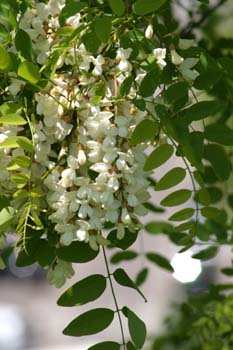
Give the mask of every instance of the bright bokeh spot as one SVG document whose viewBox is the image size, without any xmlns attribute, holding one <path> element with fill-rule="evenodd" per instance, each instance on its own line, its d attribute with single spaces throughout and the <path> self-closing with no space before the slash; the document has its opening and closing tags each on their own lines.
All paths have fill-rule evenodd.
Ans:
<svg viewBox="0 0 233 350">
<path fill-rule="evenodd" d="M 193 259 L 192 256 L 193 252 L 189 250 L 183 253 L 176 253 L 171 262 L 171 264 L 174 270 L 173 277 L 177 280 L 182 283 L 187 283 L 195 281 L 200 274 L 202 270 L 201 262 L 197 259 Z"/>
</svg>

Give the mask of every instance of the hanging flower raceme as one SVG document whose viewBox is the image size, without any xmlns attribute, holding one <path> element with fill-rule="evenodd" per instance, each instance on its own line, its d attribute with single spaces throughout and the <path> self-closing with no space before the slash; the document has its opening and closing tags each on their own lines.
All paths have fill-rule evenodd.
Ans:
<svg viewBox="0 0 233 350">
<path fill-rule="evenodd" d="M 33 157 L 29 160 L 31 169 L 25 172 L 25 176 L 30 177 L 30 189 L 35 183 L 41 193 L 37 199 L 33 199 L 33 217 L 29 209 L 30 216 L 35 222 L 39 222 L 40 213 L 38 209 L 41 205 L 48 221 L 57 234 L 59 246 L 68 246 L 75 241 L 85 242 L 94 250 L 98 250 L 100 245 L 109 245 L 105 227 L 116 228 L 118 240 L 124 238 L 126 228 L 130 231 L 139 230 L 140 218 L 148 213 L 144 205 L 150 197 L 147 189 L 149 185 L 148 178 L 149 173 L 143 170 L 146 157 L 144 153 L 148 146 L 147 142 L 140 143 L 131 147 L 130 141 L 136 126 L 146 118 L 151 118 L 147 110 L 142 111 L 135 106 L 133 100 L 137 97 L 141 82 L 146 72 L 140 64 L 144 56 L 140 52 L 136 61 L 132 59 L 133 48 L 122 46 L 120 41 L 116 41 L 114 54 L 109 55 L 102 44 L 95 54 L 90 53 L 83 40 L 88 32 L 88 26 L 80 14 L 66 18 L 66 25 L 73 30 L 78 29 L 79 40 L 67 42 L 63 49 L 57 50 L 63 38 L 57 34 L 61 25 L 59 17 L 66 1 L 61 0 L 57 2 L 50 0 L 47 4 L 37 3 L 35 8 L 29 9 L 21 16 L 18 27 L 30 37 L 36 61 L 46 72 L 51 60 L 53 64 L 52 72 L 46 86 L 34 93 L 34 116 L 30 126 L 34 149 Z M 65 281 L 61 274 L 69 278 L 72 274 L 71 268 L 60 259 L 49 271 L 49 280 L 59 286 Z M 6 91 L 11 92 L 16 98 L 25 87 L 25 81 L 15 78 L 13 73 Z M 162 70 L 166 65 L 166 49 L 158 48 L 153 51 L 155 62 Z M 121 96 L 120 88 L 134 71 L 137 76 L 134 83 L 130 86 L 125 96 Z M 5 168 L 18 151 L 1 150 L 3 154 L 1 162 Z M 9 134 L 17 135 L 21 128 L 9 127 Z M 144 34 L 149 38 L 153 35 L 151 25 Z M 1 133 L 0 142 L 9 136 L 5 129 Z M 17 200 L 18 209 L 22 205 L 24 198 L 19 196 Z M 9 170 L 0 175 L 10 181 Z M 16 50 L 13 44 L 12 51 Z"/>
</svg>

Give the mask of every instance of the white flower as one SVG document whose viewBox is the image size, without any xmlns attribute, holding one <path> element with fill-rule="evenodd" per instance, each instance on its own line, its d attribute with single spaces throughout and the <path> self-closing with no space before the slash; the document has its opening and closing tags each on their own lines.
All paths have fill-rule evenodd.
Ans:
<svg viewBox="0 0 233 350">
<path fill-rule="evenodd" d="M 142 205 L 139 205 L 135 207 L 134 210 L 135 213 L 140 216 L 144 216 L 148 214 L 148 210 Z"/>
<path fill-rule="evenodd" d="M 105 163 L 97 163 L 93 165 L 89 168 L 92 170 L 99 173 L 103 173 L 108 172 L 108 170 L 112 167 L 109 164 Z"/>
<path fill-rule="evenodd" d="M 77 169 L 79 168 L 79 164 L 78 159 L 71 155 L 69 155 L 67 159 L 67 164 L 69 168 L 73 169 Z"/>
<path fill-rule="evenodd" d="M 125 224 L 127 225 L 131 223 L 131 218 L 129 214 L 127 209 L 125 208 L 123 208 L 121 214 L 121 221 Z"/>
<path fill-rule="evenodd" d="M 127 165 L 125 159 L 119 158 L 118 158 L 116 162 L 116 165 L 117 169 L 121 171 L 122 170 L 127 167 L 125 166 Z"/>
<path fill-rule="evenodd" d="M 151 39 L 153 36 L 153 32 L 154 34 L 153 29 L 153 25 L 151 24 L 149 24 L 146 29 L 145 32 L 145 36 L 147 39 Z"/>
<path fill-rule="evenodd" d="M 66 168 L 68 169 L 63 170 L 61 174 L 61 178 L 62 177 L 60 181 L 59 180 L 59 185 L 65 188 L 70 187 L 73 185 L 73 182 L 76 175 L 74 170 L 72 169 Z"/>
<path fill-rule="evenodd" d="M 119 223 L 117 230 L 117 239 L 121 240 L 122 239 L 124 238 L 125 234 L 125 229 L 123 224 L 121 223 Z"/>
<path fill-rule="evenodd" d="M 65 246 L 69 246 L 72 242 L 74 237 L 73 232 L 67 232 L 63 234 L 62 235 L 60 239 L 60 243 Z"/>
<path fill-rule="evenodd" d="M 66 25 L 74 27 L 74 28 L 78 28 L 80 25 L 80 21 L 81 17 L 80 13 L 79 13 L 75 14 L 75 15 L 68 18 L 67 17 L 66 24 Z"/>
<path fill-rule="evenodd" d="M 107 183 L 108 188 L 114 191 L 114 192 L 118 191 L 120 184 L 119 186 L 119 182 L 116 176 L 112 175 L 114 176 L 111 176 Z"/>
<path fill-rule="evenodd" d="M 88 242 L 89 240 L 89 236 L 88 232 L 84 229 L 80 229 L 76 231 L 76 236 L 78 241 L 83 241 Z"/>
<path fill-rule="evenodd" d="M 25 85 L 26 83 L 23 81 L 19 79 L 17 79 L 11 78 L 12 83 L 7 87 L 7 91 L 9 91 L 13 96 L 14 94 L 14 96 L 18 94 Z"/>
<path fill-rule="evenodd" d="M 89 244 L 92 249 L 96 251 L 100 250 L 99 249 L 99 247 L 97 243 L 97 237 L 95 235 L 91 235 L 89 239 Z"/>
<path fill-rule="evenodd" d="M 131 71 L 132 70 L 132 66 L 128 59 L 130 56 L 132 52 L 132 49 L 130 48 L 126 49 L 120 48 L 117 51 L 116 60 L 119 64 L 118 65 L 119 70 L 123 72 Z"/>
<path fill-rule="evenodd" d="M 171 50 L 171 60 L 174 65 L 180 65 L 184 60 L 184 58 L 179 55 L 176 51 L 177 50 L 172 49 L 174 50 Z"/>
<path fill-rule="evenodd" d="M 0 143 L 4 142 L 8 137 L 5 133 L 0 133 Z"/>
<path fill-rule="evenodd" d="M 92 72 L 92 73 L 94 76 L 98 76 L 102 74 L 103 70 L 103 68 L 102 67 L 105 62 L 105 60 L 103 56 L 102 55 L 98 55 L 97 58 L 91 57 L 91 61 L 95 66 L 95 67 Z"/>
<path fill-rule="evenodd" d="M 80 149 L 78 152 L 77 158 L 78 162 L 81 166 L 85 164 L 87 159 L 84 150 Z"/>
<path fill-rule="evenodd" d="M 88 216 L 91 217 L 93 213 L 93 212 L 92 208 L 88 205 L 89 204 L 84 202 L 80 207 L 78 213 L 79 218 L 84 219 Z"/>
<path fill-rule="evenodd" d="M 96 242 L 100 245 L 106 246 L 110 244 L 110 241 L 108 240 L 100 234 L 97 234 L 96 237 Z"/>
<path fill-rule="evenodd" d="M 165 60 L 166 56 L 166 48 L 157 48 L 153 50 L 153 53 L 156 59 L 157 64 L 159 65 L 160 69 L 163 69 L 167 64 Z"/>
<path fill-rule="evenodd" d="M 130 194 L 127 199 L 128 204 L 132 207 L 134 207 L 138 204 L 138 200 L 136 196 L 134 194 Z"/>
<path fill-rule="evenodd" d="M 130 56 L 132 52 L 132 49 L 130 48 L 127 49 L 119 48 L 117 51 L 116 59 L 119 60 L 127 60 Z"/>
<path fill-rule="evenodd" d="M 180 64 L 179 69 L 183 77 L 188 80 L 192 81 L 196 79 L 199 74 L 196 70 L 190 69 L 192 68 L 196 65 L 199 60 L 200 59 L 194 58 L 187 58 Z"/>
<path fill-rule="evenodd" d="M 54 284 L 57 288 L 59 288 L 66 282 L 66 278 L 70 278 L 74 275 L 74 271 L 72 267 L 72 264 L 58 259 L 57 263 L 55 267 L 53 266 L 49 269 L 47 277 L 50 284 Z"/>
</svg>

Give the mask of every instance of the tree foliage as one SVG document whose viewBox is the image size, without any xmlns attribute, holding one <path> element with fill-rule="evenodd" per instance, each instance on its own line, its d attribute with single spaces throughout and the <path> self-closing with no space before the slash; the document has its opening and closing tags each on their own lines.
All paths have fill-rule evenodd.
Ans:
<svg viewBox="0 0 233 350">
<path fill-rule="evenodd" d="M 221 1 L 215 6 L 206 1 L 192 1 L 199 16 L 196 20 L 193 11 L 186 12 L 190 19 L 189 24 L 184 30 L 173 9 L 180 1 L 166 0 L 97 0 L 79 1 L 67 0 L 31 1 L 1 0 L 0 9 L 0 196 L 0 266 L 4 267 L 9 256 L 6 242 L 8 232 L 15 232 L 16 238 L 13 248 L 18 251 L 17 266 L 27 266 L 36 262 L 48 272 L 48 281 L 60 288 L 74 273 L 71 263 L 87 263 L 102 254 L 108 272 L 106 277 L 98 272 L 77 282 L 59 298 L 58 304 L 64 306 L 82 305 L 98 298 L 107 286 L 111 289 L 116 310 L 104 308 L 93 309 L 77 316 L 64 330 L 64 335 L 79 336 L 95 334 L 109 327 L 117 313 L 119 321 L 119 343 L 108 340 L 89 349 L 143 349 L 146 338 L 146 326 L 137 314 L 127 307 L 119 308 L 112 281 L 138 292 L 146 300 L 139 287 L 146 280 L 151 263 L 172 272 L 170 262 L 159 252 L 137 252 L 131 248 L 144 227 L 140 219 L 149 212 L 160 213 L 168 206 L 174 210 L 167 222 L 155 221 L 146 224 L 145 229 L 151 234 L 164 234 L 183 251 L 204 242 L 207 246 L 193 257 L 207 260 L 217 254 L 219 245 L 232 245 L 232 222 L 233 194 L 231 190 L 233 133 L 232 126 L 232 69 L 233 65 L 231 41 L 212 42 L 196 34 L 195 29 L 201 29 L 207 17 L 226 1 Z M 221 320 L 230 314 L 231 296 L 218 295 L 217 299 L 210 292 L 208 301 L 203 310 L 198 309 L 192 320 L 192 327 L 198 329 L 204 325 L 208 330 L 198 341 L 203 350 L 231 343 L 231 323 L 222 324 Z M 145 254 L 145 267 L 132 278 L 122 267 L 110 272 L 109 260 L 115 264 L 136 258 Z M 168 190 L 159 204 L 150 202 L 149 187 L 154 191 Z M 122 323 L 122 317 L 127 318 L 130 340 L 126 339 Z M 156 170 L 162 166 L 168 167 L 165 174 L 158 178 Z M 190 179 L 192 189 L 184 188 L 184 178 Z M 117 248 L 116 252 L 108 259 L 107 248 Z M 174 166 L 170 160 L 177 158 L 182 165 Z M 209 336 L 216 331 L 217 340 Z M 222 271 L 229 275 L 230 267 Z M 193 333 L 187 341 L 192 343 Z"/>
</svg>

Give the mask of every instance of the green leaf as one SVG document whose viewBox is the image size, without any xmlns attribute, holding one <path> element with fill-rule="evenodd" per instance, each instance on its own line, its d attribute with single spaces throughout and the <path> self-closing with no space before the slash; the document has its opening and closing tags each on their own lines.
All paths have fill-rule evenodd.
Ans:
<svg viewBox="0 0 233 350">
<path fill-rule="evenodd" d="M 89 244 L 83 242 L 75 241 L 69 246 L 65 246 L 57 249 L 57 256 L 63 260 L 69 262 L 84 263 L 92 260 L 95 259 L 99 252 L 100 251 L 94 251 L 94 250 L 90 248 Z"/>
<path fill-rule="evenodd" d="M 150 211 L 152 212 L 159 213 L 163 213 L 165 211 L 164 208 L 156 206 L 153 203 L 149 202 L 145 202 L 147 203 L 143 203 L 144 207 Z"/>
<path fill-rule="evenodd" d="M 136 347 L 131 343 L 133 342 L 128 341 L 130 342 L 127 342 L 126 346 L 127 344 L 127 350 L 137 350 Z"/>
<path fill-rule="evenodd" d="M 205 217 L 209 218 L 213 218 L 217 216 L 221 213 L 219 209 L 214 207 L 205 207 L 201 208 L 201 214 Z"/>
<path fill-rule="evenodd" d="M 215 257 L 218 252 L 218 247 L 214 246 L 210 247 L 209 247 L 201 251 L 200 252 L 193 255 L 192 254 L 192 258 L 197 259 L 203 260 L 207 260 L 212 258 Z"/>
<path fill-rule="evenodd" d="M 124 315 L 128 318 L 128 325 L 129 331 L 131 338 L 137 349 L 141 349 L 145 343 L 147 331 L 146 333 L 146 326 L 144 322 L 131 310 L 127 307 L 124 307 L 123 310 Z"/>
<path fill-rule="evenodd" d="M 190 123 L 194 121 L 201 120 L 212 115 L 216 114 L 219 110 L 220 106 L 218 102 L 214 101 L 201 101 L 182 111 L 183 116 L 186 122 Z"/>
<path fill-rule="evenodd" d="M 158 10 L 167 0 L 158 0 L 154 1 L 150 0 L 138 0 L 134 3 L 133 8 L 133 12 L 137 15 L 145 15 Z"/>
<path fill-rule="evenodd" d="M 203 189 L 198 190 L 195 195 L 194 198 L 196 202 L 197 200 L 197 202 L 202 204 L 203 205 L 209 205 L 210 203 L 210 195 L 207 189 L 205 188 L 201 188 Z"/>
<path fill-rule="evenodd" d="M 4 263 L 7 264 L 8 261 L 10 257 L 13 253 L 14 252 L 14 248 L 13 244 L 9 246 L 1 252 L 1 257 Z"/>
<path fill-rule="evenodd" d="M 145 225 L 145 227 L 146 231 L 152 234 L 155 234 L 168 233 L 172 232 L 173 228 L 174 227 L 170 224 L 164 221 L 153 221 L 155 222 L 150 222 Z"/>
<path fill-rule="evenodd" d="M 183 209 L 175 213 L 171 216 L 170 216 L 168 220 L 175 221 L 183 221 L 187 219 L 188 219 L 194 215 L 195 210 L 192 208 L 186 208 L 184 209 Z"/>
<path fill-rule="evenodd" d="M 5 148 L 16 148 L 21 147 L 26 150 L 31 152 L 34 151 L 33 145 L 32 144 L 30 140 L 25 137 L 21 136 L 13 136 L 6 139 L 6 140 L 0 143 L 0 149 Z"/>
<path fill-rule="evenodd" d="M 194 226 L 194 222 L 192 221 L 187 221 L 187 222 L 179 224 L 177 227 L 176 225 L 174 229 L 175 231 L 176 232 L 180 232 L 185 231 L 192 228 Z"/>
<path fill-rule="evenodd" d="M 233 268 L 222 268 L 221 271 L 222 273 L 228 276 L 233 276 Z"/>
<path fill-rule="evenodd" d="M 159 129 L 159 125 L 153 121 L 148 119 L 147 119 L 145 120 L 144 120 L 138 124 L 133 132 L 132 136 L 130 140 L 130 144 L 132 145 L 136 145 L 140 143 L 148 141 L 153 139 L 158 135 Z"/>
<path fill-rule="evenodd" d="M 27 32 L 22 29 L 18 29 L 18 30 L 15 37 L 15 46 L 17 50 L 24 58 L 28 60 L 32 60 L 33 58 L 33 53 L 32 42 L 31 38 Z"/>
<path fill-rule="evenodd" d="M 20 112 L 22 109 L 23 108 L 19 105 L 15 103 L 7 102 L 0 105 L 0 115 L 13 114 Z"/>
<path fill-rule="evenodd" d="M 25 150 L 29 152 L 34 152 L 34 147 L 32 143 L 28 138 L 21 136 L 17 136 L 16 139 L 17 137 L 16 143 L 17 141 L 18 147 L 21 147 Z"/>
<path fill-rule="evenodd" d="M 7 206 L 9 207 L 3 208 L 0 212 L 0 229 L 3 230 L 13 219 L 15 215 L 15 209 L 13 207 Z"/>
<path fill-rule="evenodd" d="M 50 266 L 53 262 L 55 258 L 56 249 L 48 244 L 48 241 L 45 239 L 40 239 L 38 243 L 37 248 L 35 253 L 35 257 L 39 264 L 44 268 L 46 268 Z"/>
<path fill-rule="evenodd" d="M 66 21 L 69 17 L 73 16 L 88 6 L 86 2 L 80 1 L 81 2 L 73 1 L 68 1 L 61 11 L 59 17 L 59 22 L 61 26 L 65 26 L 66 25 Z"/>
<path fill-rule="evenodd" d="M 170 104 L 174 104 L 176 107 L 181 108 L 188 100 L 188 93 L 189 87 L 188 83 L 184 82 L 180 82 L 173 84 L 167 88 L 166 92 L 165 90 L 164 96 L 165 100 Z"/>
<path fill-rule="evenodd" d="M 159 86 L 160 82 L 160 72 L 159 68 L 155 65 L 153 69 L 149 71 L 143 79 L 140 85 L 139 89 L 141 96 L 145 98 L 153 95 L 157 87 Z"/>
<path fill-rule="evenodd" d="M 189 190 L 185 189 L 180 189 L 182 190 L 178 190 L 170 194 L 163 199 L 160 204 L 164 206 L 170 207 L 179 205 L 184 203 L 189 200 L 192 194 L 193 193 Z"/>
<path fill-rule="evenodd" d="M 187 136 L 187 140 L 184 140 L 185 144 L 182 144 L 181 149 L 183 155 L 188 159 L 190 163 L 200 171 L 202 172 L 204 169 L 202 162 L 202 160 L 204 152 L 204 134 L 201 132 L 196 132 L 196 131 L 191 133 Z M 188 143 L 185 142 L 189 141 L 188 142 Z"/>
<path fill-rule="evenodd" d="M 12 65 L 11 58 L 9 54 L 6 49 L 0 46 L 0 71 L 6 72 L 10 70 Z"/>
<path fill-rule="evenodd" d="M 233 209 L 233 193 L 232 193 L 228 195 L 227 200 L 229 206 Z"/>
<path fill-rule="evenodd" d="M 9 206 L 10 205 L 10 201 L 9 198 L 2 194 L 0 194 L 0 210 L 4 208 Z"/>
<path fill-rule="evenodd" d="M 120 86 L 119 91 L 121 96 L 125 96 L 129 94 L 131 87 L 134 81 L 134 77 L 131 75 L 124 79 L 124 80 Z"/>
<path fill-rule="evenodd" d="M 114 230 L 110 232 L 107 238 L 109 240 L 110 240 L 112 245 L 121 249 L 124 250 L 128 249 L 136 240 L 138 235 L 138 231 L 134 232 L 129 231 L 126 227 L 125 229 L 125 234 L 124 238 L 120 240 L 118 239 L 117 238 L 117 230 Z"/>
<path fill-rule="evenodd" d="M 18 166 L 17 167 L 25 168 L 29 168 L 31 164 L 31 159 L 27 156 L 23 155 L 19 155 L 19 156 L 14 157 L 10 163 L 8 164 L 7 169 L 9 168 L 11 164 L 14 165 L 14 164 Z"/>
<path fill-rule="evenodd" d="M 167 161 L 172 155 L 174 151 L 174 149 L 172 145 L 167 144 L 163 144 L 155 148 L 155 150 L 150 154 L 145 163 L 144 167 L 144 171 L 149 171 L 158 167 L 159 167 Z"/>
<path fill-rule="evenodd" d="M 96 274 L 87 277 L 81 280 L 72 286 L 64 293 L 61 296 L 56 303 L 60 306 L 66 306 L 66 307 L 82 305 L 97 299 L 105 291 L 106 287 L 106 278 L 100 274 Z"/>
<path fill-rule="evenodd" d="M 168 260 L 164 257 L 159 254 L 151 252 L 146 254 L 147 259 L 153 263 L 154 263 L 162 268 L 163 268 L 171 272 L 174 272 L 173 268 Z"/>
<path fill-rule="evenodd" d="M 22 188 L 27 184 L 29 180 L 29 176 L 27 174 L 21 173 L 16 173 L 11 176 L 11 181 L 15 183 L 16 184 L 18 188 Z"/>
<path fill-rule="evenodd" d="M 105 341 L 107 342 L 102 342 L 94 345 L 88 348 L 88 350 L 119 350 L 121 346 L 121 344 L 115 342 L 109 341 Z"/>
<path fill-rule="evenodd" d="M 37 84 L 37 83 L 40 79 L 40 74 L 38 66 L 33 63 L 28 61 L 23 61 L 25 62 L 20 63 L 18 70 L 18 75 L 33 85 Z"/>
<path fill-rule="evenodd" d="M 6 267 L 5 263 L 1 256 L 0 257 L 0 271 L 5 269 Z"/>
<path fill-rule="evenodd" d="M 221 70 L 219 69 L 217 70 L 211 71 L 207 71 L 202 73 L 195 79 L 194 84 L 195 89 L 200 90 L 205 90 L 212 89 L 217 82 L 221 79 L 223 75 Z"/>
<path fill-rule="evenodd" d="M 123 286 L 127 287 L 132 288 L 138 291 L 138 292 L 142 297 L 145 301 L 146 303 L 147 301 L 145 297 L 142 292 L 138 289 L 137 285 L 131 279 L 125 271 L 124 269 L 120 268 L 116 270 L 115 270 L 113 274 L 115 281 L 122 286 Z"/>
<path fill-rule="evenodd" d="M 172 169 L 161 178 L 158 182 L 155 187 L 155 190 L 158 191 L 165 190 L 177 185 L 178 184 L 185 178 L 186 174 L 185 168 L 177 167 Z"/>
<path fill-rule="evenodd" d="M 205 146 L 205 157 L 211 164 L 215 173 L 218 178 L 218 179 L 223 181 L 228 179 L 231 173 L 231 164 L 227 154 L 223 147 L 220 146 L 216 144 L 209 144 Z"/>
<path fill-rule="evenodd" d="M 145 111 L 146 109 L 146 101 L 145 103 L 144 99 L 133 99 L 132 102 L 136 108 L 137 108 L 141 111 Z"/>
<path fill-rule="evenodd" d="M 125 4 L 123 0 L 108 0 L 108 2 L 113 12 L 118 16 L 119 16 L 119 17 L 124 15 L 125 11 Z"/>
<path fill-rule="evenodd" d="M 98 50 L 101 43 L 101 42 L 97 36 L 96 35 L 94 31 L 90 32 L 88 32 L 82 36 L 82 40 L 84 45 L 85 45 L 86 50 L 93 54 L 94 55 L 96 55 Z"/>
<path fill-rule="evenodd" d="M 30 228 L 26 230 L 26 247 L 21 249 L 19 252 L 16 262 L 16 266 L 21 267 L 28 266 L 34 264 L 37 260 L 35 256 L 35 254 L 38 248 L 39 240 L 40 242 L 40 237 L 44 232 L 43 230 L 37 231 Z"/>
<path fill-rule="evenodd" d="M 10 114 L 0 117 L 0 122 L 1 124 L 14 125 L 22 125 L 27 124 L 27 121 L 21 116 L 15 113 L 11 113 L 13 114 Z"/>
<path fill-rule="evenodd" d="M 112 22 L 111 17 L 107 16 L 101 16 L 103 17 L 98 17 L 94 22 L 94 28 L 96 36 L 98 37 L 100 41 L 106 43 L 110 38 L 112 27 Z"/>
<path fill-rule="evenodd" d="M 76 29 L 70 26 L 62 26 L 64 27 L 60 27 L 56 32 L 56 36 L 66 37 L 67 36 L 69 37 L 75 30 Z"/>
<path fill-rule="evenodd" d="M 98 333 L 102 331 L 108 327 L 112 322 L 114 317 L 114 313 L 115 312 L 110 309 L 104 308 L 98 308 L 86 312 L 82 314 L 76 318 L 63 330 L 63 334 L 71 336 L 79 336 L 90 335 Z"/>
<path fill-rule="evenodd" d="M 210 141 L 222 144 L 223 145 L 233 145 L 233 130 L 231 129 L 227 126 L 223 124 L 217 123 L 214 124 L 206 126 L 205 131 L 205 138 L 209 140 Z"/>
<path fill-rule="evenodd" d="M 122 252 L 118 252 L 114 254 L 111 258 L 111 260 L 110 260 L 112 264 L 116 264 L 122 261 L 129 260 L 131 260 L 137 257 L 138 255 L 138 253 L 137 252 L 128 250 L 129 251 Z"/>
<path fill-rule="evenodd" d="M 142 269 L 138 272 L 136 276 L 135 283 L 137 286 L 141 286 L 146 280 L 149 272 L 148 268 L 144 268 Z"/>
<path fill-rule="evenodd" d="M 213 186 L 212 187 L 208 187 L 207 189 L 210 196 L 210 201 L 211 203 L 215 203 L 221 200 L 223 196 L 223 192 L 218 188 Z"/>
</svg>

